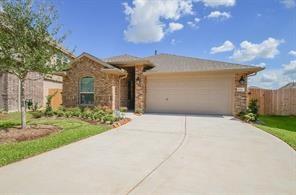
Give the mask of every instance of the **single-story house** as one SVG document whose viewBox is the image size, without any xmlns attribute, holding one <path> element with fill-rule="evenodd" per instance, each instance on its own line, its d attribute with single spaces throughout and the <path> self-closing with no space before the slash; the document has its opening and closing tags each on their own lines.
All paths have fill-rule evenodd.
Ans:
<svg viewBox="0 0 296 195">
<path fill-rule="evenodd" d="M 44 107 L 46 103 L 46 98 L 49 94 L 49 89 L 58 89 L 62 90 L 63 83 L 62 76 L 58 75 L 51 75 L 43 76 L 38 73 L 34 72 L 30 72 L 27 76 L 25 83 L 25 97 L 27 102 L 29 101 L 34 104 L 38 103 L 38 107 Z M 20 111 L 20 82 L 18 78 L 14 75 L 9 73 L 1 73 L 0 69 L 0 111 L 6 111 L 11 112 Z M 59 48 L 62 54 L 55 56 L 51 59 L 53 63 L 57 60 L 61 60 L 62 62 L 67 63 L 76 58 L 73 54 L 63 48 Z"/>
<path fill-rule="evenodd" d="M 80 106 L 107 106 L 114 109 L 121 107 L 126 107 L 131 110 L 138 112 L 177 113 L 202 114 L 217 114 L 234 115 L 246 109 L 247 87 L 248 76 L 252 75 L 264 68 L 253 66 L 236 64 L 175 55 L 165 54 L 159 54 L 142 58 L 129 55 L 116 56 L 105 59 L 100 59 L 87 53 L 83 53 L 74 60 L 72 62 L 69 69 L 64 73 L 63 84 L 63 105 L 67 107 Z"/>
</svg>

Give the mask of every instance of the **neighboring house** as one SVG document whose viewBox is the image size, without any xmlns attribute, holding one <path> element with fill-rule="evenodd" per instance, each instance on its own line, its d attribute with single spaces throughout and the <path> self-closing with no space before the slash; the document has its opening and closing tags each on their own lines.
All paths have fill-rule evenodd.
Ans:
<svg viewBox="0 0 296 195">
<path fill-rule="evenodd" d="M 37 73 L 32 72 L 28 74 L 25 83 L 25 93 L 26 101 L 31 101 L 33 104 L 38 103 L 39 107 L 44 107 L 46 102 L 46 96 L 48 96 L 48 90 L 53 88 L 56 89 L 62 89 L 63 84 L 62 83 L 62 76 L 54 75 L 49 75 L 44 77 Z M 20 86 L 19 79 L 14 75 L 7 73 L 0 73 L 0 110 L 8 111 L 9 112 L 20 111 Z M 63 62 L 68 63 L 76 57 L 69 52 L 64 49 L 60 48 L 63 54 L 63 55 L 54 56 L 52 59 L 52 63 L 56 60 L 60 60 Z"/>
<path fill-rule="evenodd" d="M 77 106 L 106 106 L 115 109 L 125 105 L 129 109 L 138 112 L 179 113 L 200 114 L 219 114 L 234 115 L 246 109 L 247 85 L 247 76 L 264 69 L 259 67 L 222 62 L 167 54 L 161 54 L 142 58 L 126 55 L 112 57 L 102 60 L 84 52 L 70 64 L 70 69 L 65 72 L 63 86 L 63 105 L 68 107 Z"/>
<path fill-rule="evenodd" d="M 292 82 L 291 82 L 280 88 L 281 89 L 296 89 L 296 82 L 294 81 Z"/>
</svg>

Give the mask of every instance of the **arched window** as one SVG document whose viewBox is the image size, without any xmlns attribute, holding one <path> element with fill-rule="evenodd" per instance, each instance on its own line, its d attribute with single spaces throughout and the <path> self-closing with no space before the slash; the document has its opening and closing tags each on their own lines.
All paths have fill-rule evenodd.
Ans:
<svg viewBox="0 0 296 195">
<path fill-rule="evenodd" d="M 94 78 L 92 77 L 82 77 L 80 81 L 80 104 L 83 105 L 93 105 L 94 103 Z"/>
</svg>

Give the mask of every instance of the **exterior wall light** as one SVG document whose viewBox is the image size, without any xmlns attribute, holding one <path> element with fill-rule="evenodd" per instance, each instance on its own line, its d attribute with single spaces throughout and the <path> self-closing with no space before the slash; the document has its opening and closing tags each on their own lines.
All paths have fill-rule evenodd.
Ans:
<svg viewBox="0 0 296 195">
<path fill-rule="evenodd" d="M 246 77 L 245 76 L 241 76 L 240 80 L 239 81 L 240 84 L 242 85 L 246 84 Z"/>
</svg>

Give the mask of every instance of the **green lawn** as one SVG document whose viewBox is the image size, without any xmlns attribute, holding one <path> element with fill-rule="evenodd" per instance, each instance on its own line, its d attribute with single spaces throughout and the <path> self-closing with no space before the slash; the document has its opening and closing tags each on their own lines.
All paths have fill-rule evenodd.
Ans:
<svg viewBox="0 0 296 195">
<path fill-rule="evenodd" d="M 47 151 L 54 149 L 59 147 L 82 139 L 87 137 L 101 133 L 109 129 L 109 127 L 105 126 L 92 125 L 77 119 L 52 119 L 48 118 L 34 119 L 31 118 L 30 114 L 28 114 L 29 124 L 45 124 L 58 126 L 63 129 L 58 133 L 54 134 L 41 138 L 33 140 L 14 143 L 0 144 L 0 167 L 16 161 Z M 8 118 L 0 118 L 0 130 L 6 127 L 20 124 L 19 118 L 21 114 L 17 113 L 11 113 Z"/>
<path fill-rule="evenodd" d="M 288 144 L 295 150 L 296 150 L 296 116 L 260 116 L 259 119 L 262 123 L 262 124 L 256 126 L 261 129 L 281 139 Z"/>
</svg>

